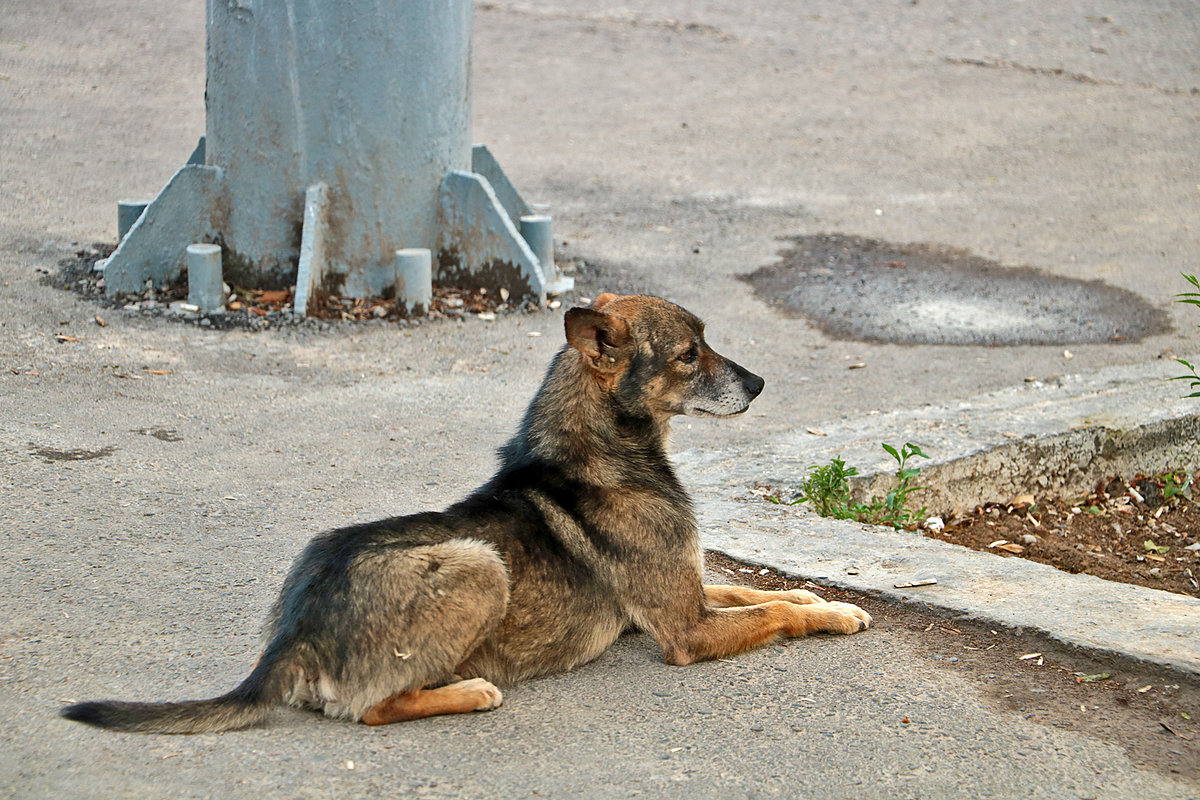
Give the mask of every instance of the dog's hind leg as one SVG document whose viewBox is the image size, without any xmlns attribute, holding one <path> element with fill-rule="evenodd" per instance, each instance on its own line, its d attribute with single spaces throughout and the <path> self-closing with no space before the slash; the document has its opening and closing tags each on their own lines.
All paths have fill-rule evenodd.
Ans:
<svg viewBox="0 0 1200 800">
<path fill-rule="evenodd" d="M 706 601 L 712 608 L 725 608 L 756 605 L 774 600 L 785 601 L 802 605 L 826 602 L 822 597 L 806 590 L 766 591 L 741 586 L 716 584 L 703 586 Z"/>
<path fill-rule="evenodd" d="M 493 710 L 502 704 L 502 695 L 499 689 L 485 679 L 475 678 L 460 681 L 432 689 L 422 689 L 394 694 L 367 711 L 362 718 L 363 723 L 370 725 L 381 725 L 439 715 Z"/>
<path fill-rule="evenodd" d="M 508 572 L 493 546 L 471 539 L 453 539 L 436 544 L 366 551 L 349 566 L 347 590 L 335 602 L 325 601 L 324 630 L 308 635 L 307 648 L 313 655 L 307 674 L 310 693 L 303 704 L 321 707 L 326 715 L 378 724 L 439 714 L 494 708 L 500 704 L 500 693 L 485 681 L 459 682 L 455 671 L 494 630 L 506 613 L 508 598 Z"/>
</svg>

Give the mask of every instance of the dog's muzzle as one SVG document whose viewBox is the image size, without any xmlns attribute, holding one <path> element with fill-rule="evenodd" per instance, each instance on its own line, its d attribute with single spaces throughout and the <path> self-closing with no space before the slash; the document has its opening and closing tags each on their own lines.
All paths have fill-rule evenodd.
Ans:
<svg viewBox="0 0 1200 800">
<path fill-rule="evenodd" d="M 750 404 L 762 391 L 765 385 L 764 379 L 726 358 L 722 369 L 701 384 L 698 391 L 685 406 L 684 413 L 693 416 L 706 416 L 725 417 L 738 415 L 746 411 Z"/>
</svg>

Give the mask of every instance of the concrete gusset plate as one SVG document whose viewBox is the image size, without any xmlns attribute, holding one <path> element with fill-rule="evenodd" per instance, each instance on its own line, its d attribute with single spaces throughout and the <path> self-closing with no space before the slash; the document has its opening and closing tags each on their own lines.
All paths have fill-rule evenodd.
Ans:
<svg viewBox="0 0 1200 800">
<path fill-rule="evenodd" d="M 301 242 L 294 302 L 294 313 L 298 316 L 306 316 L 309 311 L 309 302 L 323 279 L 326 262 L 326 249 L 328 188 L 323 182 L 311 186 L 306 190 Z"/>
<path fill-rule="evenodd" d="M 133 225 L 108 260 L 104 271 L 105 289 L 107 296 L 144 290 L 147 280 L 160 287 L 181 275 L 186 263 L 186 246 L 193 243 L 217 241 L 222 226 L 219 218 L 223 191 L 223 173 L 219 167 L 189 164 L 177 171 Z"/>
<path fill-rule="evenodd" d="M 495 157 L 485 144 L 475 144 L 472 148 L 471 171 L 485 179 L 492 188 L 498 200 L 512 222 L 516 223 L 523 217 L 532 213 L 531 209 L 514 186 Z"/>
<path fill-rule="evenodd" d="M 542 304 L 546 301 L 547 281 L 541 264 L 519 231 L 487 179 L 473 172 L 453 171 L 446 174 L 442 182 L 437 274 L 441 283 L 459 283 L 496 290 L 504 288 L 514 297 L 527 296 Z"/>
</svg>

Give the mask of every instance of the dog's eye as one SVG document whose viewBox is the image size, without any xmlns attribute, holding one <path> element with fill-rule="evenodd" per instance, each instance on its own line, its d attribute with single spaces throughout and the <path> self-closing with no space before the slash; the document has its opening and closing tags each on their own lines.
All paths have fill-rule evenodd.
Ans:
<svg viewBox="0 0 1200 800">
<path fill-rule="evenodd" d="M 687 364 L 693 363 L 697 356 L 697 348 L 693 345 L 689 350 L 677 357 L 680 362 Z"/>
</svg>

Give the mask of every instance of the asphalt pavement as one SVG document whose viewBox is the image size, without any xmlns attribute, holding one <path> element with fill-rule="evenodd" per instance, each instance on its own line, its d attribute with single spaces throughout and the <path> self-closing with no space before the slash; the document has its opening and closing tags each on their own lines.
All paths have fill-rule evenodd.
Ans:
<svg viewBox="0 0 1200 800">
<path fill-rule="evenodd" d="M 57 719 L 61 703 L 102 696 L 172 699 L 221 693 L 245 675 L 257 652 L 257 628 L 290 561 L 311 535 L 336 524 L 446 505 L 486 479 L 561 338 L 561 310 L 402 327 L 380 323 L 221 331 L 98 305 L 56 285 L 59 261 L 115 237 L 117 199 L 152 196 L 187 158 L 204 128 L 204 3 L 94 2 L 7 5 L 0 15 L 0 523 L 6 556 L 0 562 L 0 795 L 16 797 L 363 797 L 384 794 L 438 797 L 1197 797 L 1200 771 L 1144 764 L 1120 740 L 1040 721 L 989 697 L 981 677 L 941 669 L 903 632 L 884 625 L 850 638 L 817 637 L 685 669 L 664 666 L 646 638 L 632 635 L 588 668 L 510 689 L 499 712 L 370 729 L 287 712 L 265 729 L 190 738 L 110 735 Z M 1037 635 L 1167 669 L 1161 682 L 1195 683 L 1197 603 L 933 545 L 916 554 L 894 535 L 834 526 L 747 500 L 755 481 L 792 479 L 812 453 L 927 435 L 939 464 L 1004 445 L 1003 431 L 1040 441 L 1092 424 L 1178 424 L 1184 453 L 1196 443 L 1169 354 L 1200 354 L 1196 310 L 1173 302 L 1200 251 L 1200 16 L 1188 1 L 1109 6 L 837 2 L 697 3 L 663 0 L 631 8 L 568 1 L 480 3 L 475 19 L 475 141 L 487 143 L 528 201 L 549 204 L 563 264 L 580 264 L 578 297 L 607 289 L 661 293 L 705 317 L 715 347 L 766 378 L 767 389 L 744 418 L 677 421 L 672 445 L 696 497 L 708 544 L 783 571 Z M 1067 344 L 916 344 L 838 339 L 761 299 L 743 276 L 776 263 L 798 238 L 825 233 L 957 251 L 1059 280 L 1126 293 L 1161 316 L 1146 335 Z M 1069 387 L 1094 406 L 1047 416 L 1045 387 Z M 1195 721 L 1173 719 L 1162 748 L 1195 748 Z M 899 593 L 893 584 L 929 573 L 938 585 Z M 1080 621 L 1071 603 L 1117 612 Z M 958 320 L 943 307 L 930 326 Z M 1009 466 L 979 473 L 1007 481 Z M 988 315 L 987 292 L 970 307 Z"/>
</svg>

